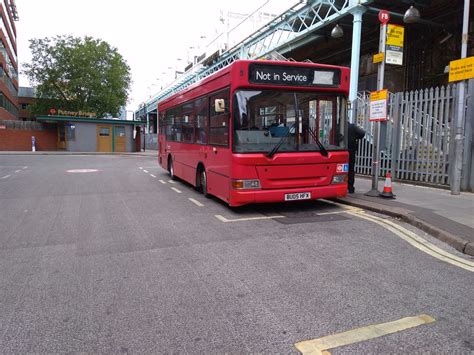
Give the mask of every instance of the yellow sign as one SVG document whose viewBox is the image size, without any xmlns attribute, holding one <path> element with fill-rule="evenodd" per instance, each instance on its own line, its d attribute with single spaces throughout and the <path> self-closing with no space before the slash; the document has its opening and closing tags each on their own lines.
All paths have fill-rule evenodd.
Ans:
<svg viewBox="0 0 474 355">
<path fill-rule="evenodd" d="M 449 74 L 449 82 L 464 80 L 474 78 L 474 56 L 463 59 L 456 60 L 450 62 L 449 69 L 450 67 Z"/>
<path fill-rule="evenodd" d="M 387 39 L 386 43 L 388 46 L 392 46 L 403 47 L 404 39 L 404 28 L 405 27 L 397 25 L 389 24 L 387 26 Z"/>
<path fill-rule="evenodd" d="M 373 92 L 370 93 L 370 101 L 373 101 L 386 100 L 388 95 L 388 90 L 386 89 L 382 90 Z"/>
<path fill-rule="evenodd" d="M 373 62 L 374 64 L 382 62 L 384 59 L 384 53 L 382 53 L 384 52 L 373 55 Z"/>
</svg>

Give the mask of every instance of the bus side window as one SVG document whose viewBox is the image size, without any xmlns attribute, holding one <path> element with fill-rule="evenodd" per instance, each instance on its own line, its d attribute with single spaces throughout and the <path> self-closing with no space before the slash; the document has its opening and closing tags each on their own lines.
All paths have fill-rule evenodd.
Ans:
<svg viewBox="0 0 474 355">
<path fill-rule="evenodd" d="M 195 122 L 194 112 L 193 108 L 194 108 L 193 102 L 188 102 L 182 106 L 182 141 L 188 143 L 194 143 L 194 120 Z"/>
<path fill-rule="evenodd" d="M 173 134 L 173 127 L 175 120 L 174 113 L 175 112 L 171 109 L 166 112 L 165 125 L 165 129 L 166 139 L 169 141 L 174 141 L 175 139 L 174 135 Z"/>
<path fill-rule="evenodd" d="M 195 118 L 196 133 L 196 137 L 195 141 L 199 144 L 207 144 L 208 142 L 208 104 L 207 106 L 208 98 L 201 98 L 196 100 L 194 104 L 194 109 L 196 120 Z"/>
<path fill-rule="evenodd" d="M 226 90 L 221 92 L 210 97 L 210 136 L 209 143 L 211 144 L 228 146 L 229 142 L 229 110 L 230 104 L 229 96 L 230 94 L 228 90 Z M 216 103 L 221 104 L 217 108 L 215 107 Z"/>
</svg>

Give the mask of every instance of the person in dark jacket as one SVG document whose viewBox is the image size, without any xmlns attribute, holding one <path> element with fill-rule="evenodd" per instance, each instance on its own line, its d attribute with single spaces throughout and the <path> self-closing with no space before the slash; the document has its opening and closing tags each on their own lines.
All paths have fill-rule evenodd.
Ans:
<svg viewBox="0 0 474 355">
<path fill-rule="evenodd" d="M 360 127 L 353 123 L 349 123 L 348 130 L 348 148 L 349 154 L 348 189 L 348 193 L 354 193 L 355 167 L 356 154 L 358 147 L 358 140 L 362 139 L 365 135 L 365 131 Z"/>
</svg>

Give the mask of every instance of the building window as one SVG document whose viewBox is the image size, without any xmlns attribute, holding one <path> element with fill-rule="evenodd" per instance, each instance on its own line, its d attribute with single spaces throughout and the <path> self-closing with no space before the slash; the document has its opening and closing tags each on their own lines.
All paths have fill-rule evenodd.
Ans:
<svg viewBox="0 0 474 355">
<path fill-rule="evenodd" d="M 125 137 L 125 127 L 123 126 L 115 126 L 115 136 L 118 137 Z"/>
<path fill-rule="evenodd" d="M 109 128 L 105 127 L 101 127 L 99 130 L 99 136 L 109 136 L 110 134 Z"/>
<path fill-rule="evenodd" d="M 73 124 L 67 124 L 66 127 L 66 133 L 67 141 L 75 141 L 76 139 L 75 133 L 76 129 L 76 126 Z"/>
<path fill-rule="evenodd" d="M 8 99 L 5 97 L 3 93 L 0 93 L 0 107 L 2 107 L 10 113 L 15 116 L 18 117 L 18 110 L 16 106 Z"/>
</svg>

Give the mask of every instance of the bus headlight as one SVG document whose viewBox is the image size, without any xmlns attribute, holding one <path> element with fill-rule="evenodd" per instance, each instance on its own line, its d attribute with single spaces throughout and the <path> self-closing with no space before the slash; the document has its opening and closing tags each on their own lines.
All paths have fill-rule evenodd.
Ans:
<svg viewBox="0 0 474 355">
<path fill-rule="evenodd" d="M 334 175 L 332 180 L 332 184 L 340 184 L 347 183 L 348 178 L 347 175 Z"/>
<path fill-rule="evenodd" d="M 259 189 L 261 188 L 260 181 L 257 179 L 250 179 L 246 180 L 232 180 L 231 184 L 233 189 Z"/>
</svg>

